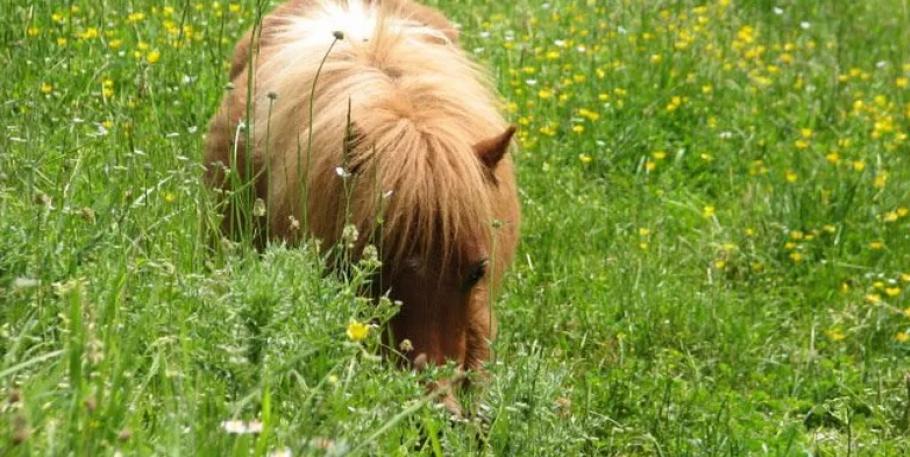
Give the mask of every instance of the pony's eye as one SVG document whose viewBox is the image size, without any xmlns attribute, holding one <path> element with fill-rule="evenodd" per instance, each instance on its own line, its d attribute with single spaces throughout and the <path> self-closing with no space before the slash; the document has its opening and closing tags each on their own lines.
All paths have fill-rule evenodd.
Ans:
<svg viewBox="0 0 910 457">
<path fill-rule="evenodd" d="M 466 286 L 471 287 L 478 283 L 481 279 L 485 276 L 487 267 L 487 261 L 485 260 L 475 266 L 471 271 L 466 280 Z"/>
</svg>

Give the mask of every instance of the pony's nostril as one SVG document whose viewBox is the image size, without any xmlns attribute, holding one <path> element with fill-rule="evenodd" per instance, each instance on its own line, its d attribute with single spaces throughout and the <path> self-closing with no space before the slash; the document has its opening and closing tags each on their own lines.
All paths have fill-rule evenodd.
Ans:
<svg viewBox="0 0 910 457">
<path fill-rule="evenodd" d="M 419 353 L 413 361 L 414 368 L 418 371 L 422 371 L 426 368 L 427 364 L 427 357 L 426 353 Z"/>
</svg>

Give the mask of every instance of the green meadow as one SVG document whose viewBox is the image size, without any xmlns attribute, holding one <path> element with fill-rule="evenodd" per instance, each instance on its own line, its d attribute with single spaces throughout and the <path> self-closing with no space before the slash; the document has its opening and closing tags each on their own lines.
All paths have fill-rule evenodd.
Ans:
<svg viewBox="0 0 910 457">
<path fill-rule="evenodd" d="M 272 246 L 261 253 L 247 243 L 216 241 L 219 218 L 212 196 L 201 183 L 203 134 L 225 91 L 232 45 L 275 1 L 1 0 L 0 5 L 0 455 L 176 455 L 247 456 L 311 455 L 910 456 L 910 4 L 905 0 L 672 0 L 429 1 L 462 26 L 461 45 L 492 72 L 502 98 L 502 110 L 519 129 L 514 153 L 524 216 L 520 251 L 494 306 L 501 327 L 486 380 L 459 395 L 469 417 L 456 421 L 425 393 L 427 381 L 452 374 L 451 365 L 415 374 L 381 357 L 381 329 L 351 324 L 383 323 L 395 313 L 394 304 L 359 298 L 369 265 L 331 272 L 315 246 Z"/>
</svg>

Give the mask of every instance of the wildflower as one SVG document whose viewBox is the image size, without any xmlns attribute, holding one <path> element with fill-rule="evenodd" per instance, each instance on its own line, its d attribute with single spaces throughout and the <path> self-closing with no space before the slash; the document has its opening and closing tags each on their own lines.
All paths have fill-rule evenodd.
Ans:
<svg viewBox="0 0 910 457">
<path fill-rule="evenodd" d="M 793 183 L 797 182 L 798 178 L 798 177 L 797 173 L 792 170 L 787 170 L 785 174 L 785 178 L 787 182 L 792 183 Z"/>
<path fill-rule="evenodd" d="M 592 162 L 593 158 L 589 155 L 584 153 L 580 153 L 578 157 L 580 161 L 584 164 L 588 164 Z"/>
<path fill-rule="evenodd" d="M 881 302 L 881 296 L 878 294 L 866 294 L 865 299 L 868 303 L 873 304 L 877 304 Z"/>
<path fill-rule="evenodd" d="M 795 263 L 800 263 L 804 260 L 804 256 L 799 252 L 795 251 L 790 253 L 789 258 Z"/>
<path fill-rule="evenodd" d="M 652 157 L 656 160 L 658 161 L 662 160 L 666 158 L 667 154 L 665 151 L 656 151 L 652 153 Z"/>
<path fill-rule="evenodd" d="M 262 198 L 257 198 L 254 202 L 252 210 L 252 214 L 257 217 L 264 217 L 266 213 L 266 204 Z"/>
<path fill-rule="evenodd" d="M 351 320 L 347 327 L 346 332 L 349 339 L 355 342 L 359 342 L 364 340 L 368 336 L 369 330 L 369 326 L 355 320 Z"/>
<path fill-rule="evenodd" d="M 129 14 L 127 17 L 127 22 L 133 24 L 138 23 L 144 20 L 145 18 L 145 14 L 141 12 L 136 12 Z"/>
<path fill-rule="evenodd" d="M 809 142 L 803 139 L 799 139 L 794 142 L 794 146 L 798 149 L 803 150 L 808 148 L 809 146 Z"/>
<path fill-rule="evenodd" d="M 886 186 L 888 175 L 886 172 L 881 172 L 876 175 L 873 182 L 873 186 L 878 189 L 882 189 Z"/>
<path fill-rule="evenodd" d="M 716 208 L 712 205 L 707 205 L 703 207 L 702 215 L 706 218 L 710 218 L 713 217 L 716 213 Z"/>
<path fill-rule="evenodd" d="M 910 334 L 909 334 L 905 332 L 898 332 L 895 336 L 895 340 L 900 343 L 904 343 L 908 341 L 910 341 Z"/>
<path fill-rule="evenodd" d="M 833 151 L 828 154 L 825 157 L 829 164 L 836 165 L 840 162 L 840 155 L 835 151 Z"/>
<path fill-rule="evenodd" d="M 554 94 L 552 90 L 546 89 L 541 89 L 538 93 L 538 97 L 542 99 L 548 99 L 552 98 Z"/>
<path fill-rule="evenodd" d="M 896 211 L 889 211 L 882 216 L 882 220 L 885 222 L 894 222 L 898 220 L 898 215 Z"/>
<path fill-rule="evenodd" d="M 167 203 L 174 203 L 177 199 L 176 195 L 172 192 L 164 192 L 162 195 L 162 199 Z"/>
<path fill-rule="evenodd" d="M 805 139 L 809 139 L 812 138 L 813 134 L 813 130 L 810 128 L 802 128 L 801 130 L 800 128 L 800 133 L 801 137 Z"/>
<path fill-rule="evenodd" d="M 909 85 L 910 87 L 910 80 L 906 77 L 900 77 L 895 80 L 895 85 L 899 88 L 903 89 L 908 88 Z"/>
<path fill-rule="evenodd" d="M 877 240 L 869 243 L 869 248 L 873 250 L 881 250 L 884 248 L 884 244 L 882 240 Z"/>
<path fill-rule="evenodd" d="M 654 171 L 656 168 L 656 163 L 650 160 L 646 160 L 645 164 L 645 168 L 647 172 Z"/>
<path fill-rule="evenodd" d="M 854 170 L 858 172 L 862 172 L 865 168 L 865 162 L 861 160 L 856 160 L 858 161 L 853 161 L 852 166 Z"/>
<path fill-rule="evenodd" d="M 833 341 L 837 342 L 845 339 L 846 335 L 840 330 L 836 328 L 833 328 L 826 331 L 826 336 Z"/>
<path fill-rule="evenodd" d="M 581 134 L 583 133 L 585 129 L 583 125 L 579 124 L 575 124 L 572 128 L 572 131 L 577 134 Z"/>
<path fill-rule="evenodd" d="M 56 44 L 61 47 L 62 47 L 66 46 L 68 42 L 67 38 L 63 37 L 58 37 L 56 40 Z"/>
<path fill-rule="evenodd" d="M 248 434 L 257 434 L 261 433 L 263 429 L 263 425 L 260 421 L 254 420 L 250 421 L 232 420 L 228 420 L 221 423 L 221 428 L 229 434 L 235 434 L 239 435 Z"/>
<path fill-rule="evenodd" d="M 149 52 L 148 52 L 146 56 L 146 60 L 149 64 L 153 64 L 157 63 L 160 59 L 161 55 L 159 51 L 157 50 L 153 50 Z"/>
<path fill-rule="evenodd" d="M 27 28 L 27 35 L 30 37 L 34 37 L 38 35 L 39 35 L 40 31 L 39 27 L 31 26 Z"/>
<path fill-rule="evenodd" d="M 649 59 L 652 64 L 657 64 L 661 63 L 663 59 L 661 55 L 662 54 L 652 54 Z"/>
<path fill-rule="evenodd" d="M 99 35 L 98 29 L 94 27 L 90 27 L 78 35 L 80 39 L 84 40 L 88 40 L 93 39 L 98 37 Z"/>
<path fill-rule="evenodd" d="M 887 296 L 891 297 L 895 297 L 901 294 L 901 289 L 898 287 L 890 287 L 885 289 L 885 292 Z"/>
<path fill-rule="evenodd" d="M 45 82 L 40 87 L 40 91 L 44 94 L 48 94 L 52 93 L 54 89 L 53 85 L 50 84 Z"/>
</svg>

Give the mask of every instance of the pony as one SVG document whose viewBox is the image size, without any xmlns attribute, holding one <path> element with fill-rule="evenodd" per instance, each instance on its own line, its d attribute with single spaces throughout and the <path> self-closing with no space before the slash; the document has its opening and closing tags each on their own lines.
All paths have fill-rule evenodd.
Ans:
<svg viewBox="0 0 910 457">
<path fill-rule="evenodd" d="M 206 183 L 220 193 L 229 194 L 237 177 L 267 208 L 259 214 L 267 239 L 295 243 L 308 236 L 320 240 L 323 248 L 340 243 L 347 225 L 356 227 L 356 251 L 374 242 L 382 265 L 375 289 L 402 303 L 389 325 L 395 344 L 408 349 L 402 360 L 416 366 L 454 362 L 462 369 L 480 369 L 489 358 L 496 327 L 490 301 L 513 257 L 518 243 L 520 215 L 513 161 L 507 152 L 516 129 L 504 120 L 488 74 L 459 47 L 459 30 L 437 10 L 406 0 L 290 0 L 269 14 L 236 45 L 230 72 L 231 86 L 211 122 L 205 145 Z M 235 230 L 226 214 L 222 229 Z M 226 204 L 225 213 L 235 210 Z"/>
</svg>

